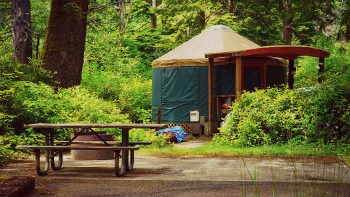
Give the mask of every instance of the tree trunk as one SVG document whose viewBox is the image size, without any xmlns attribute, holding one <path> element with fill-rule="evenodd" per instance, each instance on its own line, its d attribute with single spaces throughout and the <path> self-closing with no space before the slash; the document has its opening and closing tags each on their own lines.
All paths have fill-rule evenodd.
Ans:
<svg viewBox="0 0 350 197">
<path fill-rule="evenodd" d="M 344 26 L 345 30 L 344 34 L 344 38 L 346 41 L 350 41 L 350 19 L 349 21 L 350 13 L 350 1 L 347 1 L 346 9 L 343 16 L 342 22 Z"/>
<path fill-rule="evenodd" d="M 52 0 L 48 26 L 43 51 L 43 57 L 42 57 L 44 68 L 51 71 L 55 74 L 55 78 L 60 82 L 59 86 L 66 88 L 81 84 L 80 83 L 83 64 L 87 21 L 87 15 L 89 0 Z"/>
<path fill-rule="evenodd" d="M 285 44 L 291 45 L 292 39 L 292 29 L 291 25 L 287 20 L 283 20 L 282 22 L 283 26 L 283 29 L 282 38 Z"/>
<path fill-rule="evenodd" d="M 200 10 L 199 12 L 198 10 L 199 20 L 200 30 L 204 30 L 205 28 L 206 22 L 205 11 Z"/>
<path fill-rule="evenodd" d="M 234 9 L 233 4 L 234 4 L 233 0 L 228 0 L 228 13 L 233 13 L 234 11 Z"/>
<path fill-rule="evenodd" d="M 121 0 L 119 1 L 120 13 L 120 31 L 123 35 L 125 32 L 125 24 L 124 24 L 126 12 L 126 5 L 125 0 Z"/>
<path fill-rule="evenodd" d="M 12 30 L 13 46 L 14 50 L 13 57 L 14 61 L 25 64 L 29 64 L 29 60 L 32 56 L 32 42 L 31 25 L 30 2 L 30 0 L 13 0 L 12 5 L 12 12 L 11 16 L 12 20 Z"/>
<path fill-rule="evenodd" d="M 283 29 L 282 38 L 285 43 L 286 44 L 290 45 L 292 41 L 292 22 L 291 18 L 290 13 L 291 6 L 288 4 L 288 0 L 282 0 L 281 8 L 283 13 L 282 16 L 282 21 Z"/>
<path fill-rule="evenodd" d="M 156 14 L 154 13 L 151 14 L 152 27 L 155 28 L 157 27 L 157 21 Z M 154 10 L 155 10 L 157 6 L 156 1 L 157 0 L 152 0 L 152 6 Z"/>
</svg>

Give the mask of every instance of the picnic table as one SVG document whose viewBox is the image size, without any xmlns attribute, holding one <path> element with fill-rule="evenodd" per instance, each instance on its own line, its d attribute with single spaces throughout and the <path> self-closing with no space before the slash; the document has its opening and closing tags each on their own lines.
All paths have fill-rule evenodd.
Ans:
<svg viewBox="0 0 350 197">
<path fill-rule="evenodd" d="M 50 164 L 52 169 L 56 171 L 60 170 L 63 162 L 63 151 L 68 150 L 109 150 L 114 151 L 115 169 L 116 176 L 122 176 L 128 171 L 132 171 L 134 163 L 134 151 L 139 149 L 138 145 L 149 144 L 152 142 L 129 142 L 129 130 L 134 128 L 147 129 L 155 129 L 157 130 L 165 128 L 167 124 L 67 124 L 45 123 L 38 123 L 34 124 L 25 124 L 23 128 L 32 128 L 41 131 L 45 133 L 45 145 L 30 145 L 18 146 L 15 148 L 19 150 L 28 149 L 34 150 L 35 154 L 36 171 L 39 176 L 47 175 Z M 94 130 L 100 128 L 117 128 L 122 130 L 122 142 L 110 141 L 106 141 L 101 137 L 99 133 Z M 88 133 L 94 135 L 102 141 L 98 142 L 106 146 L 92 146 L 97 142 L 82 142 L 84 143 L 91 144 L 91 146 L 71 146 L 79 135 L 83 135 Z M 54 134 L 56 129 L 74 129 L 74 136 L 68 141 L 54 141 Z M 41 170 L 40 159 L 40 150 L 45 150 L 45 168 Z M 58 154 L 58 160 L 56 165 L 55 158 Z M 120 157 L 122 161 L 120 166 L 119 161 Z M 130 161 L 128 160 L 130 155 Z"/>
</svg>

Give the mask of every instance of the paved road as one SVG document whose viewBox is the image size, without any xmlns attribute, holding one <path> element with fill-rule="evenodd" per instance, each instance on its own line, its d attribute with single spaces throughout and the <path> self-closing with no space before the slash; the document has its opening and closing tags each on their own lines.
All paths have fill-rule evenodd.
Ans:
<svg viewBox="0 0 350 197">
<path fill-rule="evenodd" d="M 275 196 L 350 196 L 350 175 L 349 168 L 340 161 L 334 158 L 287 158 L 277 157 L 273 158 L 265 157 L 254 157 L 242 158 L 238 157 L 226 158 L 206 158 L 202 157 L 188 158 L 173 158 L 142 155 L 136 155 L 134 171 L 123 177 L 114 177 L 113 160 L 75 161 L 70 159 L 70 155 L 64 157 L 63 169 L 57 172 L 52 171 L 44 177 L 38 177 L 35 173 L 33 160 L 18 161 L 4 169 L 0 169 L 0 174 L 35 176 L 36 182 L 36 189 L 29 196 Z"/>
</svg>

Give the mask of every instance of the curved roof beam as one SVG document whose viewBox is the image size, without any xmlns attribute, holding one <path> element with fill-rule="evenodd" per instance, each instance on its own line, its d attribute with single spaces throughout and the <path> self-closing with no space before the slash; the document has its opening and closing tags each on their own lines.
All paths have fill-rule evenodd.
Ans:
<svg viewBox="0 0 350 197">
<path fill-rule="evenodd" d="M 260 57 L 264 56 L 264 57 L 268 56 L 277 57 L 285 59 L 295 59 L 300 56 L 310 56 L 314 57 L 325 58 L 329 57 L 330 53 L 327 51 L 318 48 L 306 46 L 284 45 L 277 45 L 273 46 L 268 46 L 238 51 L 219 52 L 215 53 L 207 53 L 205 57 L 208 58 L 231 57 L 241 56 L 242 57 L 250 57 L 248 56 Z"/>
</svg>

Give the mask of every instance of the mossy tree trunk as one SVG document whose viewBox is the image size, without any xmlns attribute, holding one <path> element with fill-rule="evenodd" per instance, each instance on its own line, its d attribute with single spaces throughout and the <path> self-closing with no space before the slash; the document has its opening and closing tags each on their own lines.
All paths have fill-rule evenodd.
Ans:
<svg viewBox="0 0 350 197">
<path fill-rule="evenodd" d="M 44 68 L 53 72 L 55 77 L 60 82 L 59 86 L 65 88 L 71 87 L 80 84 L 84 57 L 85 42 L 86 36 L 87 15 L 89 0 L 52 0 L 48 26 L 45 39 L 42 59 Z"/>
</svg>

